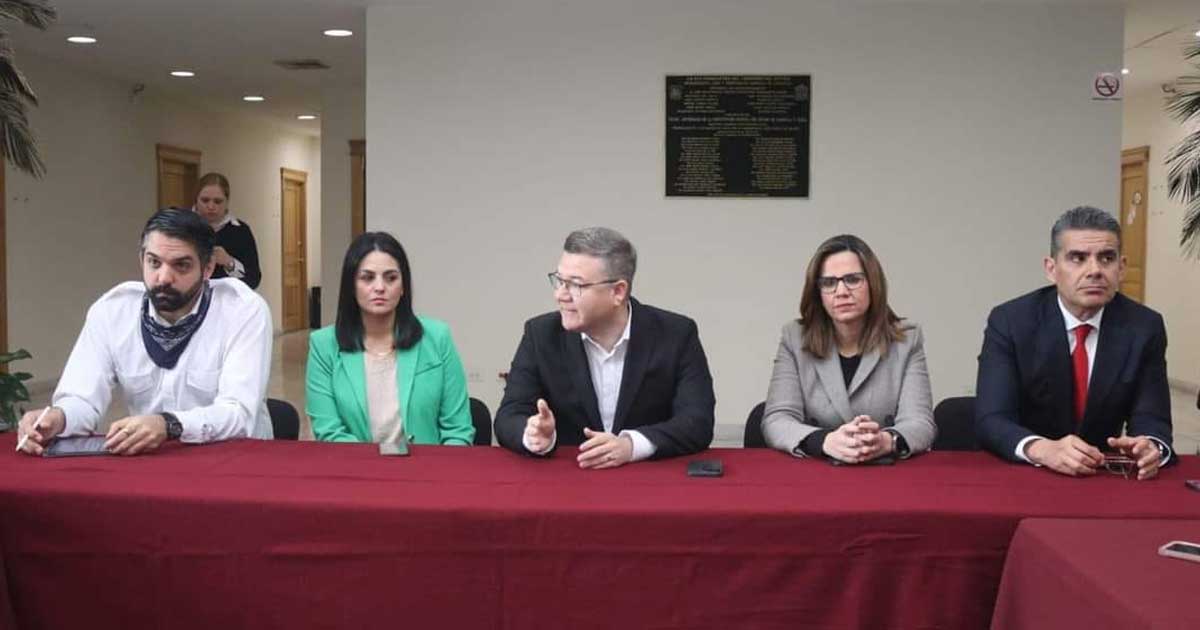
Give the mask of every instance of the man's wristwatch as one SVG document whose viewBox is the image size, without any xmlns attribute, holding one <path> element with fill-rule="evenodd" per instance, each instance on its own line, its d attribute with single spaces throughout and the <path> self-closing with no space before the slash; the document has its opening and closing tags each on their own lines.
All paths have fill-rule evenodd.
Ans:
<svg viewBox="0 0 1200 630">
<path fill-rule="evenodd" d="M 179 438 L 183 431 L 182 423 L 180 421 L 173 413 L 167 412 L 163 412 L 160 414 L 164 419 L 166 427 L 167 439 L 171 440 L 175 440 Z"/>
</svg>

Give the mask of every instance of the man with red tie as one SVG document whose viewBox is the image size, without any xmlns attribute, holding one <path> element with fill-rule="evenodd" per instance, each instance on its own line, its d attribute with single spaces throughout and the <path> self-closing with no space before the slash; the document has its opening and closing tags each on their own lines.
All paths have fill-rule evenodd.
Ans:
<svg viewBox="0 0 1200 630">
<path fill-rule="evenodd" d="M 990 314 L 979 359 L 976 407 L 976 430 L 982 445 L 1000 456 L 1074 476 L 1094 474 L 1104 463 L 1104 451 L 1122 454 L 1136 461 L 1138 479 L 1150 479 L 1171 459 L 1172 432 L 1165 355 L 1166 331 L 1160 314 L 1116 292 L 1125 270 L 1120 225 L 1110 214 L 1092 207 L 1078 207 L 1064 213 L 1052 227 L 1050 256 L 1044 259 L 1045 276 L 1053 284 L 997 306 Z"/>
</svg>

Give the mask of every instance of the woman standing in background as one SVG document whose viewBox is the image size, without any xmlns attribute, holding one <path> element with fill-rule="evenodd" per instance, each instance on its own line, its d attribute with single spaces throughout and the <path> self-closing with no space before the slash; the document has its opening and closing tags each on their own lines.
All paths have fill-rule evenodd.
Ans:
<svg viewBox="0 0 1200 630">
<path fill-rule="evenodd" d="M 248 224 L 229 214 L 228 203 L 230 196 L 229 180 L 221 173 L 211 172 L 202 176 L 198 182 L 198 192 L 192 209 L 208 222 L 216 234 L 216 246 L 213 254 L 216 264 L 212 279 L 230 277 L 240 279 L 253 289 L 257 289 L 261 281 L 261 273 L 256 243 Z"/>
</svg>

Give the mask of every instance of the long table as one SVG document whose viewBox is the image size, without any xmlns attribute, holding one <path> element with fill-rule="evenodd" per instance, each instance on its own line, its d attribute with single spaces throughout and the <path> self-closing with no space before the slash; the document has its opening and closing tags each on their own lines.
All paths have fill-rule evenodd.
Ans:
<svg viewBox="0 0 1200 630">
<path fill-rule="evenodd" d="M 1200 610 L 1195 599 L 1200 593 L 1200 563 L 1159 556 L 1156 549 L 1173 539 L 1200 542 L 1200 520 L 1122 520 L 1027 519 L 1021 522 L 1010 545 L 992 625 L 993 630 L 1057 628 L 1172 630 L 1200 627 Z M 1191 501 L 1200 501 L 1200 494 Z"/>
<path fill-rule="evenodd" d="M 527 458 L 493 447 L 414 447 L 412 457 L 382 457 L 373 445 L 240 441 L 203 446 L 169 445 L 156 454 L 131 458 L 35 459 L 13 453 L 14 435 L 0 435 L 0 559 L 8 589 L 0 592 L 0 624 L 8 616 L 18 628 L 124 627 L 187 628 L 805 628 L 984 628 L 991 618 L 1009 542 L 1020 520 L 1027 517 L 1200 518 L 1200 496 L 1184 488 L 1182 479 L 1200 476 L 1200 460 L 1188 456 L 1153 481 L 1137 482 L 1105 474 L 1074 480 L 1027 466 L 1009 464 L 985 453 L 932 453 L 890 466 L 837 467 L 768 450 L 712 449 L 701 456 L 724 461 L 724 478 L 687 478 L 684 459 L 640 463 L 603 472 L 577 469 L 572 448 L 545 459 Z"/>
</svg>

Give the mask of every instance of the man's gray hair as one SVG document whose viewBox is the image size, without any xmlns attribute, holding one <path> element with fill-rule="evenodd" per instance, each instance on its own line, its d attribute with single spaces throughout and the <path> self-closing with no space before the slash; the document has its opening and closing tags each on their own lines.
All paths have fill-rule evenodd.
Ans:
<svg viewBox="0 0 1200 630">
<path fill-rule="evenodd" d="M 625 237 L 615 230 L 604 227 L 588 227 L 571 232 L 564 241 L 563 250 L 568 253 L 588 255 L 602 259 L 609 279 L 624 279 L 631 287 L 636 269 L 637 257 L 635 248 Z"/>
<path fill-rule="evenodd" d="M 1109 213 L 1094 207 L 1086 206 L 1080 206 L 1071 209 L 1062 214 L 1053 225 L 1051 232 L 1051 244 L 1050 255 L 1054 258 L 1061 249 L 1061 233 L 1068 230 L 1081 230 L 1104 231 L 1115 234 L 1117 238 L 1119 251 L 1121 239 L 1121 227 L 1119 222 Z"/>
</svg>

